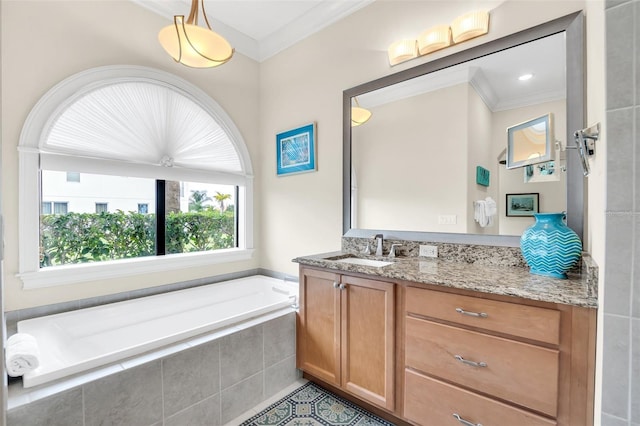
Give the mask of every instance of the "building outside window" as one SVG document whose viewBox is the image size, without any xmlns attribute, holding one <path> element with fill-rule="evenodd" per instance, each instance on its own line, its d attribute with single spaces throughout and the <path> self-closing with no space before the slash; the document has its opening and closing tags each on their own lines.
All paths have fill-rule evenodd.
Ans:
<svg viewBox="0 0 640 426">
<path fill-rule="evenodd" d="M 54 205 L 54 209 L 53 213 L 57 215 L 63 214 L 67 214 L 68 212 L 68 202 L 54 202 L 53 205 Z"/>
<path fill-rule="evenodd" d="M 148 214 L 149 212 L 149 205 L 146 203 L 138 203 L 138 213 L 143 214 Z"/>
<path fill-rule="evenodd" d="M 95 205 L 95 212 L 98 213 L 108 212 L 108 203 L 100 203 L 96 202 Z"/>
<path fill-rule="evenodd" d="M 41 214 L 44 215 L 52 214 L 52 202 L 48 201 L 43 201 L 41 204 Z"/>
</svg>

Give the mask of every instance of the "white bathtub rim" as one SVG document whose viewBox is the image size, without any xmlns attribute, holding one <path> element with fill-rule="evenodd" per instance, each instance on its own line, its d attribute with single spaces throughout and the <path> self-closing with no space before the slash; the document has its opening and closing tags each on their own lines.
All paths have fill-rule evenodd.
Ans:
<svg viewBox="0 0 640 426">
<path fill-rule="evenodd" d="M 184 350 L 202 345 L 229 335 L 295 312 L 294 308 L 286 307 L 269 313 L 247 319 L 234 325 L 221 328 L 155 349 L 106 365 L 102 365 L 85 371 L 63 377 L 43 384 L 25 388 L 20 380 L 9 385 L 8 392 L 7 410 L 15 409 L 25 405 L 83 385 L 126 370 L 173 355 Z"/>
</svg>

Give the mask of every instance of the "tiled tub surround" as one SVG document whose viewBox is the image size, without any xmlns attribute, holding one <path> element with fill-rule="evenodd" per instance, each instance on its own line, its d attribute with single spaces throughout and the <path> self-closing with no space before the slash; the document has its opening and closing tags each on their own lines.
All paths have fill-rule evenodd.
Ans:
<svg viewBox="0 0 640 426">
<path fill-rule="evenodd" d="M 22 321 L 18 322 L 18 331 L 33 336 L 38 343 L 40 351 L 40 365 L 36 370 L 26 373 L 23 378 L 24 387 L 32 387 L 115 362 L 194 337 L 243 322 L 290 306 L 295 302 L 297 290 L 285 285 L 281 280 L 259 275 L 136 299 Z"/>
<path fill-rule="evenodd" d="M 197 424 L 220 425 L 225 424 L 292 383 L 299 377 L 295 365 L 295 313 L 290 310 L 271 315 L 266 322 L 253 320 L 227 330 L 202 337 L 109 367 L 50 386 L 45 385 L 30 389 L 28 394 L 18 382 L 11 385 L 9 391 L 8 426 L 46 425 L 51 426 L 84 426 L 110 424 L 115 425 L 180 425 Z"/>
<path fill-rule="evenodd" d="M 519 248 L 481 246 L 468 246 L 453 244 L 442 245 L 438 243 L 438 258 L 417 257 L 417 242 L 398 241 L 406 251 L 400 251 L 400 256 L 389 260 L 394 264 L 383 267 L 372 267 L 338 262 L 329 259 L 352 254 L 373 259 L 382 259 L 378 257 L 360 254 L 368 239 L 359 239 L 345 238 L 343 242 L 343 251 L 298 257 L 293 261 L 303 265 L 326 268 L 338 271 L 355 272 L 388 279 L 416 282 L 492 294 L 519 297 L 532 300 L 592 308 L 597 308 L 597 267 L 589 255 L 583 255 L 582 273 L 574 272 L 565 280 L 530 274 L 526 264 L 520 264 L 521 255 Z M 513 258 L 512 265 L 508 262 L 509 257 Z M 396 242 L 388 240 L 388 244 Z"/>
</svg>

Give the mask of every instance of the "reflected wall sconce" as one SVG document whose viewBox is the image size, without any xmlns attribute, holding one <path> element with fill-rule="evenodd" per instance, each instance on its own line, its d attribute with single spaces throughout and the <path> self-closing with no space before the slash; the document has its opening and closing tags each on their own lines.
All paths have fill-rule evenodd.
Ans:
<svg viewBox="0 0 640 426">
<path fill-rule="evenodd" d="M 416 40 L 405 39 L 393 43 L 388 50 L 389 61 L 391 65 L 395 65 L 417 57 L 417 51 Z"/>
<path fill-rule="evenodd" d="M 419 56 L 425 55 L 488 33 L 489 25 L 489 12 L 483 11 L 478 11 L 465 14 L 456 18 L 450 25 L 442 25 L 436 26 L 425 31 L 418 36 L 416 40 L 405 39 L 393 43 L 388 49 L 389 62 L 391 66 L 410 60 Z"/>
<path fill-rule="evenodd" d="M 420 55 L 424 55 L 447 47 L 451 45 L 451 30 L 449 26 L 445 25 L 434 27 L 422 33 L 418 37 L 418 51 Z"/>
<path fill-rule="evenodd" d="M 351 111 L 351 126 L 353 127 L 361 125 L 368 121 L 372 115 L 371 111 L 361 107 L 360 106 L 356 97 L 352 99 L 354 99 L 356 106 L 352 106 Z"/>
<path fill-rule="evenodd" d="M 451 25 L 452 38 L 454 43 L 459 43 L 488 33 L 489 19 L 489 13 L 485 11 L 476 11 L 461 16 L 455 19 Z"/>
<path fill-rule="evenodd" d="M 189 67 L 198 68 L 208 68 L 221 65 L 229 61 L 234 54 L 234 50 L 224 37 L 212 31 L 204 7 L 204 0 L 192 0 L 190 13 L 185 23 L 184 15 L 175 15 L 173 25 L 166 26 L 159 32 L 158 37 L 160 44 L 175 61 Z M 198 25 L 199 10 L 201 6 L 206 28 Z"/>
</svg>

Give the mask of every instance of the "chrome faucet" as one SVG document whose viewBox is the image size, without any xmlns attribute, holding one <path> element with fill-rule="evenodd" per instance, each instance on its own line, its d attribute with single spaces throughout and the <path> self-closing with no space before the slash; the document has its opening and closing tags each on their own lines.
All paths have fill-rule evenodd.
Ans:
<svg viewBox="0 0 640 426">
<path fill-rule="evenodd" d="M 377 239 L 377 243 L 376 256 L 382 256 L 383 254 L 383 234 L 377 234 L 372 237 L 375 239 Z"/>
<path fill-rule="evenodd" d="M 388 256 L 391 258 L 393 258 L 397 256 L 396 248 L 402 246 L 402 244 L 398 244 L 394 243 L 395 244 L 391 244 L 391 246 L 390 251 Z"/>
</svg>

